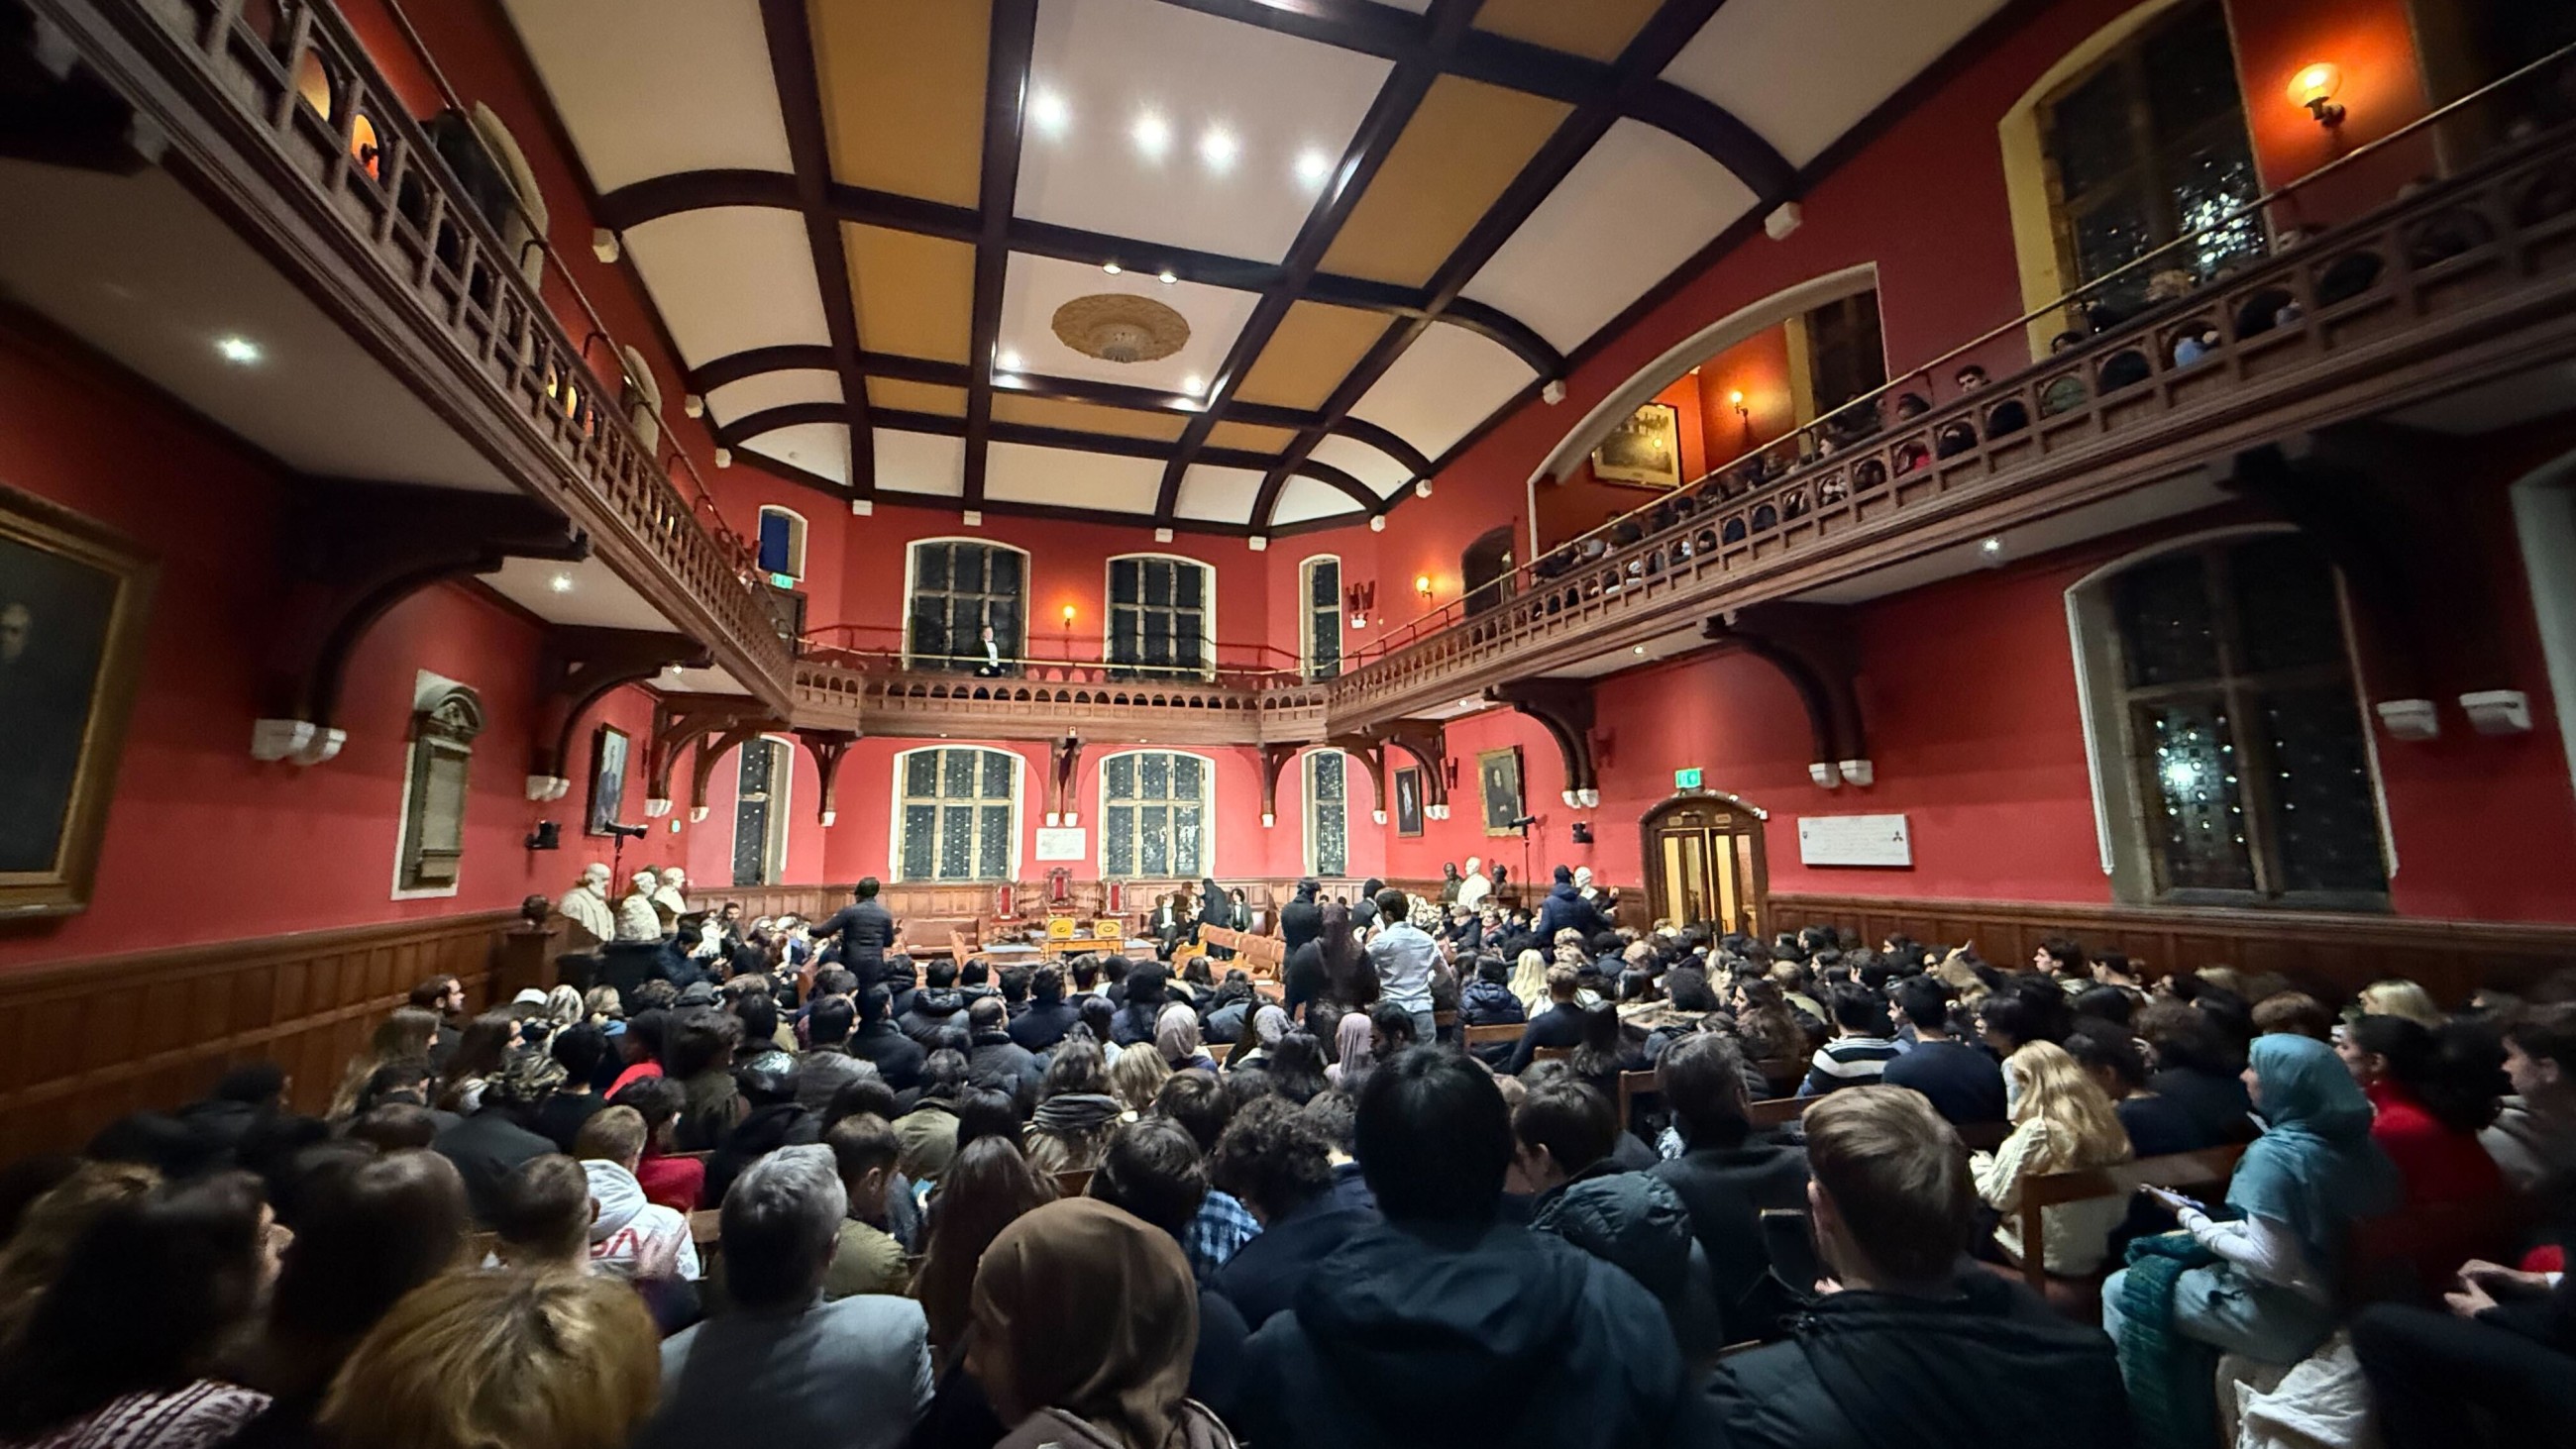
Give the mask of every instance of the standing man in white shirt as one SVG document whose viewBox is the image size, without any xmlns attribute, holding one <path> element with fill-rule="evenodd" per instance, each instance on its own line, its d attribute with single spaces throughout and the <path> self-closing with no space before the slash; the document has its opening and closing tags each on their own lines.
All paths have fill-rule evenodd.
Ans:
<svg viewBox="0 0 2576 1449">
<path fill-rule="evenodd" d="M 1409 899 L 1401 889 L 1383 889 L 1375 899 L 1382 927 L 1366 946 L 1367 956 L 1379 976 L 1382 998 L 1405 1009 L 1414 1019 L 1416 1041 L 1427 1044 L 1437 1039 L 1431 986 L 1437 973 L 1444 968 L 1440 945 L 1433 937 L 1411 924 Z"/>
</svg>

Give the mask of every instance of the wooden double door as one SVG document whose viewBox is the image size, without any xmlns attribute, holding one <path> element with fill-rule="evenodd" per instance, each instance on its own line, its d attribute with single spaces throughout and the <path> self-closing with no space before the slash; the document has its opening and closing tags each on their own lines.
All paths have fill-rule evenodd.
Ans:
<svg viewBox="0 0 2576 1449">
<path fill-rule="evenodd" d="M 1643 870 L 1650 909 L 1657 925 L 1710 924 L 1717 932 L 1738 931 L 1759 940 L 1765 937 L 1768 918 L 1762 816 L 1752 808 L 1722 793 L 1693 791 L 1673 796 L 1645 814 L 1640 824 L 1644 855 Z"/>
</svg>

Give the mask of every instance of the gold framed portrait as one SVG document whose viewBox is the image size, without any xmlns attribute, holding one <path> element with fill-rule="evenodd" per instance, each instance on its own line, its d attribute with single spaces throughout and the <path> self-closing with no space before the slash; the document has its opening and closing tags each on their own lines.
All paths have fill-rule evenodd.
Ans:
<svg viewBox="0 0 2576 1449">
<path fill-rule="evenodd" d="M 1678 408 L 1669 403 L 1648 402 L 1606 436 L 1592 455 L 1594 475 L 1602 481 L 1670 489 L 1679 487 L 1683 481 Z"/>
</svg>

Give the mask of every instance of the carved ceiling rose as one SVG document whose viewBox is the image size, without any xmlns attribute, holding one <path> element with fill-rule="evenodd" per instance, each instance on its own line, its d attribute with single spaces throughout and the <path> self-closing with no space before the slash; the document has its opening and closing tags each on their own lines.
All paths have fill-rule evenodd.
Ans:
<svg viewBox="0 0 2576 1449">
<path fill-rule="evenodd" d="M 1157 360 L 1176 354 L 1187 342 L 1191 331 L 1185 318 L 1171 307 L 1149 298 L 1128 294 L 1096 294 L 1071 299 L 1056 310 L 1050 323 L 1055 334 L 1064 344 L 1087 356 L 1124 364 Z"/>
</svg>

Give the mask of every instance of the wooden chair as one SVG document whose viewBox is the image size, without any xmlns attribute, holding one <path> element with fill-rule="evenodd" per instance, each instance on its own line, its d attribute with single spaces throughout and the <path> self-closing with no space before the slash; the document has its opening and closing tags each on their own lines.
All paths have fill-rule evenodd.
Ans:
<svg viewBox="0 0 2576 1449">
<path fill-rule="evenodd" d="M 1458 1025 L 1459 1013 L 1454 1010 L 1449 1011 L 1438 1011 L 1434 1013 L 1435 1030 L 1446 1030 Z"/>
<path fill-rule="evenodd" d="M 1575 1049 L 1571 1047 L 1537 1047 L 1532 1050 L 1531 1055 L 1532 1061 L 1569 1061 Z"/>
<path fill-rule="evenodd" d="M 1759 1129 L 1781 1126 L 1798 1120 L 1813 1099 L 1783 1097 L 1750 1103 L 1748 1120 L 1754 1128 Z"/>
<path fill-rule="evenodd" d="M 2126 1197 L 2145 1186 L 2173 1189 L 2226 1183 L 2245 1148 L 2239 1144 L 2080 1170 L 2038 1175 L 2023 1181 L 2018 1218 L 2026 1260 L 2022 1266 L 2023 1277 L 2033 1290 L 2046 1295 L 2049 1279 L 2045 1269 L 2044 1208 L 2105 1197 Z"/>
<path fill-rule="evenodd" d="M 1790 1058 L 1760 1059 L 1753 1064 L 1770 1085 L 1776 1097 L 1792 1096 L 1798 1086 L 1805 1079 L 1810 1065 L 1806 1060 Z"/>
<path fill-rule="evenodd" d="M 1518 1041 L 1524 1032 L 1524 1026 L 1517 1024 L 1498 1024 L 1494 1025 L 1474 1025 L 1463 1028 L 1464 1044 L 1471 1050 L 1481 1046 L 1514 1043 Z"/>
<path fill-rule="evenodd" d="M 1053 1176 L 1061 1198 L 1079 1198 L 1086 1195 L 1088 1186 L 1093 1174 L 1089 1169 L 1058 1172 Z"/>
<path fill-rule="evenodd" d="M 1618 1120 L 1623 1130 L 1632 1130 L 1634 1125 L 1633 1104 L 1639 1096 L 1660 1095 L 1656 1071 L 1649 1070 L 1622 1072 L 1618 1078 Z"/>
<path fill-rule="evenodd" d="M 702 1209 L 689 1214 L 689 1224 L 692 1242 L 702 1250 L 720 1241 L 720 1209 Z"/>
</svg>

